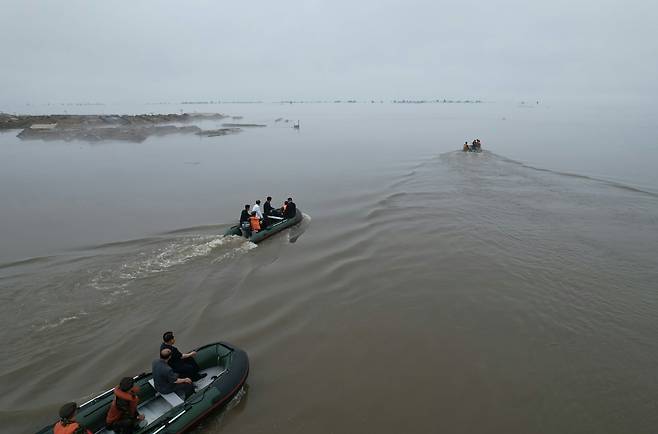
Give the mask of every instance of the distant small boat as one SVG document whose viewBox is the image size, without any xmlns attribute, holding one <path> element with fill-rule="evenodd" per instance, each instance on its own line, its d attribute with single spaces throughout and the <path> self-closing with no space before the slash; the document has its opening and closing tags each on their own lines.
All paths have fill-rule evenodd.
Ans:
<svg viewBox="0 0 658 434">
<path fill-rule="evenodd" d="M 288 219 L 276 220 L 273 217 L 270 221 L 270 225 L 266 228 L 258 232 L 252 234 L 249 238 L 250 241 L 256 244 L 285 229 L 293 226 L 301 222 L 303 218 L 302 213 L 298 208 L 294 217 Z M 242 236 L 242 231 L 239 225 L 235 225 L 226 230 L 224 235 L 231 235 Z"/>
<path fill-rule="evenodd" d="M 299 119 L 293 126 L 293 128 L 298 129 L 300 129 L 300 124 Z"/>
<path fill-rule="evenodd" d="M 146 417 L 147 426 L 135 430 L 135 434 L 176 433 L 186 432 L 214 410 L 225 407 L 228 402 L 239 393 L 245 384 L 249 371 L 249 363 L 247 353 L 224 342 L 219 342 L 206 345 L 196 349 L 195 359 L 201 369 L 207 376 L 195 383 L 196 392 L 186 400 L 173 393 L 162 395 L 155 390 L 151 373 L 143 373 L 133 378 L 140 389 L 138 395 L 141 400 L 137 410 Z M 114 397 L 113 389 L 110 389 L 84 403 L 80 406 L 76 415 L 76 420 L 96 434 L 109 434 L 114 433 L 106 429 L 105 419 Z M 52 424 L 40 430 L 37 434 L 52 434 Z"/>
</svg>

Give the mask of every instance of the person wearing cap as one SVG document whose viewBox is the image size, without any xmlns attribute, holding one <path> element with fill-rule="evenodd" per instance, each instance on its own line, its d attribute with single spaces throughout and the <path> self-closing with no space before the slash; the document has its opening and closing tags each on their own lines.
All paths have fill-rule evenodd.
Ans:
<svg viewBox="0 0 658 434">
<path fill-rule="evenodd" d="M 119 384 L 114 390 L 114 397 L 106 418 L 106 424 L 108 429 L 118 434 L 132 434 L 139 427 L 139 423 L 144 419 L 144 415 L 138 413 L 137 408 L 140 399 L 137 395 L 140 388 L 134 385 L 134 379 L 130 377 L 124 377 Z"/>
<path fill-rule="evenodd" d="M 62 406 L 59 411 L 60 420 L 53 426 L 53 434 L 93 434 L 92 432 L 76 421 L 76 414 L 78 407 L 76 402 L 69 402 Z"/>
<path fill-rule="evenodd" d="M 197 381 L 208 374 L 199 374 L 200 369 L 194 358 L 197 352 L 193 351 L 186 353 L 182 353 L 174 346 L 175 342 L 175 338 L 173 332 L 169 331 L 163 334 L 163 342 L 159 350 L 170 349 L 172 353 L 171 358 L 168 363 L 175 373 L 185 377 L 189 377 L 193 381 Z"/>
<path fill-rule="evenodd" d="M 168 363 L 172 356 L 172 349 L 165 348 L 160 351 L 160 357 L 152 362 L 152 374 L 156 391 L 161 394 L 178 393 L 176 394 L 184 393 L 184 399 L 189 398 L 194 392 L 194 387 L 190 378 L 180 377 L 176 374 Z"/>
</svg>

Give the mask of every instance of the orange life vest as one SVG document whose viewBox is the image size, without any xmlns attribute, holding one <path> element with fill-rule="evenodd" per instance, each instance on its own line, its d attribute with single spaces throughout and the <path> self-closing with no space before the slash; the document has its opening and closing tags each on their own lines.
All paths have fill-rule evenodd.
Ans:
<svg viewBox="0 0 658 434">
<path fill-rule="evenodd" d="M 137 407 L 139 400 L 137 394 L 140 389 L 136 386 L 127 392 L 122 391 L 119 387 L 115 387 L 114 391 L 115 397 L 111 405 L 106 418 L 106 425 L 111 425 L 123 418 L 121 411 L 116 404 L 117 398 L 124 400 L 129 402 L 130 417 L 134 419 L 137 415 Z"/>
<path fill-rule="evenodd" d="M 261 229 L 260 225 L 260 221 L 258 217 L 257 216 L 253 216 L 251 217 L 250 218 L 250 225 L 252 230 L 254 231 L 258 231 Z"/>
<path fill-rule="evenodd" d="M 64 424 L 61 420 L 53 426 L 53 434 L 74 434 L 80 427 L 79 423 L 74 421 Z M 92 434 L 91 430 L 85 430 L 87 434 Z"/>
</svg>

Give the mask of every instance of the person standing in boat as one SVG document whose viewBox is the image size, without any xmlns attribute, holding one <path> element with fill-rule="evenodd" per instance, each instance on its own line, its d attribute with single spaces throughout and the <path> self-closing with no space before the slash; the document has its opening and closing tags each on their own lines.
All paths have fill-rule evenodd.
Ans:
<svg viewBox="0 0 658 434">
<path fill-rule="evenodd" d="M 271 202 L 272 198 L 271 196 L 267 196 L 266 200 L 263 206 L 265 216 L 269 216 L 273 214 L 274 209 L 272 206 Z"/>
<path fill-rule="evenodd" d="M 260 223 L 261 229 L 265 229 L 268 226 L 269 222 L 267 212 L 263 213 L 260 206 L 261 201 L 260 200 L 256 200 L 255 204 L 252 208 L 252 212 L 256 212 L 256 214 L 260 220 Z"/>
<path fill-rule="evenodd" d="M 268 196 L 263 206 L 263 216 L 262 220 L 263 228 L 267 228 L 270 224 L 270 218 L 274 210 L 271 204 L 272 197 Z"/>
<path fill-rule="evenodd" d="M 108 429 L 118 434 L 131 434 L 139 428 L 140 422 L 144 420 L 144 415 L 138 413 L 137 408 L 139 401 L 137 394 L 140 388 L 134 385 L 134 379 L 130 377 L 124 377 L 119 384 L 114 390 L 114 397 L 106 418 L 106 424 Z"/>
<path fill-rule="evenodd" d="M 160 351 L 160 357 L 152 362 L 152 374 L 156 391 L 161 394 L 178 393 L 183 393 L 185 400 L 194 393 L 194 387 L 190 378 L 179 377 L 173 370 L 168 363 L 172 355 L 171 349 L 165 348 Z"/>
<path fill-rule="evenodd" d="M 207 375 L 205 374 L 199 374 L 200 369 L 194 358 L 197 352 L 193 351 L 186 353 L 182 353 L 174 346 L 175 338 L 172 331 L 168 331 L 163 334 L 163 342 L 161 345 L 160 350 L 169 349 L 171 352 L 171 359 L 167 362 L 174 372 L 183 376 L 188 377 L 193 381 L 197 381 Z"/>
<path fill-rule="evenodd" d="M 260 206 L 261 201 L 256 199 L 255 204 L 252 208 L 252 213 L 255 212 L 259 219 L 263 219 L 263 215 Z"/>
<path fill-rule="evenodd" d="M 93 434 L 91 430 L 87 429 L 82 425 L 76 421 L 76 414 L 78 407 L 76 402 L 69 402 L 62 406 L 59 411 L 60 420 L 52 427 L 53 434 Z"/>
<path fill-rule="evenodd" d="M 289 197 L 287 201 L 287 205 L 284 212 L 284 218 L 288 219 L 296 216 L 296 205 L 293 201 L 292 198 Z"/>
</svg>

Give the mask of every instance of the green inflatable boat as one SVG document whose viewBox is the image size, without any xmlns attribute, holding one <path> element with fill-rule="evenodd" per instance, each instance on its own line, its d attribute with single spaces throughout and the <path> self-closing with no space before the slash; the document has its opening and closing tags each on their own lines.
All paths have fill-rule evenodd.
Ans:
<svg viewBox="0 0 658 434">
<path fill-rule="evenodd" d="M 226 343 L 221 342 L 207 345 L 195 350 L 197 354 L 195 358 L 202 372 L 208 375 L 195 383 L 196 392 L 185 401 L 174 393 L 161 395 L 154 389 L 151 373 L 144 373 L 134 377 L 136 386 L 140 387 L 138 412 L 144 414 L 147 425 L 135 431 L 135 434 L 170 434 L 186 432 L 211 412 L 224 407 L 244 387 L 249 371 L 249 361 L 246 353 Z M 94 433 L 113 434 L 105 426 L 105 419 L 114 396 L 112 388 L 82 404 L 77 412 L 76 420 Z M 36 434 L 49 434 L 53 432 L 51 424 L 41 430 Z"/>
<path fill-rule="evenodd" d="M 278 220 L 276 217 L 270 217 L 270 225 L 266 228 L 256 233 L 252 233 L 248 240 L 256 244 L 275 234 L 295 225 L 301 222 L 303 218 L 302 212 L 297 208 L 295 216 L 291 218 Z M 239 225 L 235 225 L 226 230 L 224 235 L 228 236 L 229 235 L 244 236 Z"/>
</svg>

